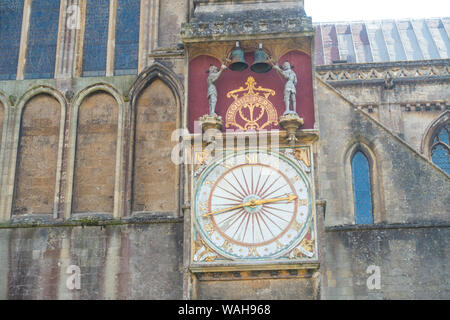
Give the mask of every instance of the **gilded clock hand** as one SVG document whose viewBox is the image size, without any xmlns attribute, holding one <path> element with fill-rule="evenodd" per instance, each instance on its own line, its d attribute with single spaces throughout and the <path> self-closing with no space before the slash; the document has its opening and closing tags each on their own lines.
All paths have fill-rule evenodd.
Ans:
<svg viewBox="0 0 450 320">
<path fill-rule="evenodd" d="M 288 196 L 284 198 L 279 198 L 269 199 L 257 200 L 253 199 L 246 203 L 238 205 L 228 208 L 212 212 L 205 214 L 202 215 L 202 217 L 206 217 L 217 214 L 223 213 L 245 207 L 255 207 L 263 204 L 276 202 L 288 200 L 290 202 L 297 199 L 297 196 L 291 195 Z"/>
<path fill-rule="evenodd" d="M 271 203 L 288 200 L 290 202 L 291 202 L 297 199 L 297 196 L 293 195 L 288 195 L 287 197 L 283 198 L 264 199 L 260 200 L 256 200 L 254 204 L 251 206 L 256 206 L 264 204 Z"/>
<path fill-rule="evenodd" d="M 202 217 L 207 217 L 215 214 L 224 213 L 226 212 L 235 210 L 241 208 L 254 205 L 252 204 L 254 203 L 250 201 L 250 202 L 245 203 L 240 205 L 238 205 L 228 208 L 212 212 L 208 213 L 202 215 Z"/>
</svg>

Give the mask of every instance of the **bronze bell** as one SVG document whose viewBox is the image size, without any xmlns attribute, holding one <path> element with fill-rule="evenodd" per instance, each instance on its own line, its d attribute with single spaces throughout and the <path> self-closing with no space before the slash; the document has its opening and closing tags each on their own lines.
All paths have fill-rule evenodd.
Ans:
<svg viewBox="0 0 450 320">
<path fill-rule="evenodd" d="M 236 42 L 236 47 L 233 49 L 232 54 L 232 60 L 229 69 L 233 71 L 242 71 L 248 68 L 248 65 L 246 61 L 245 62 L 244 52 L 240 47 L 238 42 Z"/>
<path fill-rule="evenodd" d="M 258 49 L 255 53 L 255 60 L 252 66 L 251 65 L 251 70 L 256 73 L 265 73 L 269 72 L 272 68 L 271 64 L 269 63 L 269 59 L 267 54 L 266 53 L 262 48 L 262 44 L 259 44 L 259 48 Z"/>
</svg>

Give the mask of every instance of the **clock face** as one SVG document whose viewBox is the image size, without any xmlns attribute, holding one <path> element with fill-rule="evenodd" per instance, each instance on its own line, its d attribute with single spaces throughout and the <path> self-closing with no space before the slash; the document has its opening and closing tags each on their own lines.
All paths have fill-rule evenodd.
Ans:
<svg viewBox="0 0 450 320">
<path fill-rule="evenodd" d="M 212 163 L 199 178 L 195 196 L 194 219 L 199 231 L 209 246 L 219 254 L 232 260 L 265 259 L 274 259 L 285 254 L 299 243 L 305 235 L 312 211 L 311 204 L 310 184 L 302 170 L 291 160 L 279 153 L 272 152 L 242 151 L 244 152 L 230 154 Z"/>
</svg>

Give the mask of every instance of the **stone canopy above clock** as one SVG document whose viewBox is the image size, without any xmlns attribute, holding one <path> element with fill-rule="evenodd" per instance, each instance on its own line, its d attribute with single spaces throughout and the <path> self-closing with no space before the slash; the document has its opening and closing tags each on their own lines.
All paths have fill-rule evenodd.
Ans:
<svg viewBox="0 0 450 320">
<path fill-rule="evenodd" d="M 236 40 L 242 37 L 256 36 L 258 37 L 276 34 L 280 36 L 282 34 L 291 35 L 293 34 L 313 32 L 312 22 L 311 18 L 307 17 L 304 9 L 303 0 L 285 0 L 263 1 L 249 0 L 233 1 L 229 0 L 217 1 L 201 1 L 194 1 L 195 8 L 190 21 L 182 25 L 182 34 L 183 42 L 190 42 L 200 38 L 203 40 L 226 40 L 227 36 L 232 36 Z"/>
</svg>

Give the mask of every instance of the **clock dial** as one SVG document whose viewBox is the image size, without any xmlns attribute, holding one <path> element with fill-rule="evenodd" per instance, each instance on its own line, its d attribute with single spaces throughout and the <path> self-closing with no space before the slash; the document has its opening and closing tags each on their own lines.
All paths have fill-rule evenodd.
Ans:
<svg viewBox="0 0 450 320">
<path fill-rule="evenodd" d="M 194 220 L 207 243 L 220 254 L 233 260 L 275 258 L 282 255 L 299 243 L 304 235 L 311 213 L 309 183 L 301 169 L 288 159 L 275 152 L 267 153 L 246 151 L 224 157 L 210 165 L 199 179 L 196 195 L 195 216 Z"/>
</svg>

